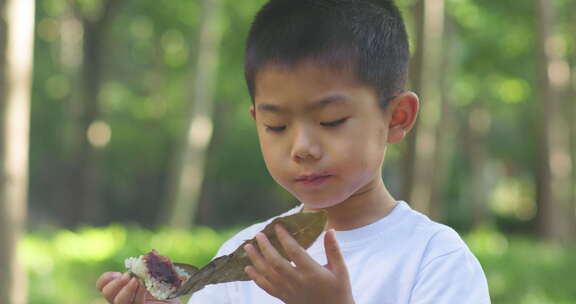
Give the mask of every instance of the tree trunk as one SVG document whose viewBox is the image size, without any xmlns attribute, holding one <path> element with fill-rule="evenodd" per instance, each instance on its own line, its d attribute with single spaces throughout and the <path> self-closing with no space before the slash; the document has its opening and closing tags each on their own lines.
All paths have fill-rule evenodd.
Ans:
<svg viewBox="0 0 576 304">
<path fill-rule="evenodd" d="M 412 90 L 419 94 L 422 87 L 422 79 L 421 75 L 423 60 L 423 44 L 424 20 L 424 0 L 419 0 L 414 5 L 413 12 L 415 23 L 414 41 L 415 41 L 414 53 L 411 58 L 410 75 L 410 84 Z M 416 140 L 420 122 L 420 113 L 418 118 L 411 132 L 407 137 L 402 160 L 403 175 L 403 179 L 401 187 L 401 195 L 403 199 L 412 204 L 412 190 L 414 186 L 414 182 L 416 151 Z"/>
<path fill-rule="evenodd" d="M 482 108 L 482 104 L 477 100 L 468 113 L 468 118 L 465 122 L 464 132 L 461 142 L 463 146 L 465 156 L 469 166 L 471 187 L 468 197 L 471 204 L 473 225 L 476 226 L 488 222 L 490 219 L 486 206 L 490 191 L 487 155 L 484 143 L 486 142 L 486 136 L 491 123 L 490 114 Z"/>
<path fill-rule="evenodd" d="M 439 215 L 439 202 L 433 202 L 434 193 L 439 193 L 434 187 L 439 183 L 430 183 L 434 176 L 434 164 L 437 157 L 439 124 L 442 113 L 442 65 L 443 59 L 442 44 L 444 37 L 444 0 L 421 0 L 416 3 L 415 12 L 417 27 L 417 42 L 412 75 L 413 88 L 420 95 L 421 107 L 418 122 L 415 126 L 408 147 L 408 152 L 404 161 L 407 174 L 403 188 L 406 200 L 410 202 L 415 209 L 429 215 L 434 218 Z"/>
<path fill-rule="evenodd" d="M 221 7 L 221 0 L 202 0 L 202 14 L 203 18 L 200 24 L 199 35 L 197 63 L 194 71 L 193 88 L 191 95 L 191 105 L 188 115 L 186 134 L 182 138 L 181 145 L 173 169 L 174 176 L 169 186 L 168 199 L 166 214 L 162 220 L 169 227 L 186 229 L 192 226 L 195 220 L 204 177 L 205 155 L 212 136 L 213 126 L 212 120 L 214 89 L 216 82 L 219 59 L 218 56 L 221 37 L 220 13 Z"/>
<path fill-rule="evenodd" d="M 446 186 L 449 181 L 449 177 L 451 161 L 454 156 L 453 144 L 456 140 L 455 127 L 456 122 L 455 119 L 440 119 L 435 131 L 437 146 L 432 172 L 434 172 L 434 178 L 432 179 L 431 204 L 430 215 L 433 219 L 441 221 L 445 220 L 445 215 L 444 211 L 445 207 L 445 194 Z M 440 117 L 449 117 L 453 118 L 457 116 L 453 104 L 453 99 L 450 95 L 446 76 L 439 77 Z M 440 75 L 449 75 L 453 73 L 455 67 L 449 59 L 454 49 L 446 48 L 441 57 L 441 66 L 439 70 Z M 453 27 L 450 18 L 444 18 L 445 37 L 446 45 L 455 45 L 449 41 L 453 38 Z"/>
<path fill-rule="evenodd" d="M 576 114 L 576 78 L 572 75 L 570 82 L 571 83 L 567 90 L 566 107 L 569 118 L 565 118 L 567 122 L 571 122 L 569 126 L 569 151 L 571 160 L 572 170 L 570 178 L 571 191 L 570 194 L 570 212 L 568 213 L 570 216 L 569 222 L 572 236 L 573 236 L 572 240 L 576 239 L 575 234 L 576 236 L 576 168 L 574 167 L 576 163 L 576 120 L 574 118 Z M 570 70 L 574 70 L 573 66 Z"/>
<path fill-rule="evenodd" d="M 31 79 L 33 54 L 35 3 L 33 0 L 0 0 L 0 182 L 0 298 L 2 303 L 13 304 L 26 304 L 26 289 L 25 272 L 17 253 L 17 246 L 24 232 L 27 204 L 29 129 Z"/>
<path fill-rule="evenodd" d="M 568 114 L 567 121 L 571 122 L 569 127 L 570 129 L 570 143 L 572 166 L 572 191 L 571 195 L 572 223 L 573 234 L 576 234 L 576 168 L 574 167 L 576 163 L 576 119 L 573 118 L 576 117 L 576 55 L 573 51 L 569 57 L 569 76 L 570 74 L 569 84 L 565 101 L 567 104 L 567 109 L 566 113 Z M 576 32 L 576 18 L 572 18 L 570 28 L 572 29 L 572 33 Z M 573 1 L 571 6 L 569 8 L 572 12 L 576 11 L 576 1 Z M 576 44 L 576 38 L 571 34 L 567 39 L 572 39 L 572 43 Z"/>
<path fill-rule="evenodd" d="M 63 123 L 61 140 L 62 157 L 61 165 L 64 177 L 56 181 L 58 189 L 57 204 L 57 214 L 61 224 L 67 227 L 75 226 L 80 220 L 80 208 L 76 206 L 71 206 L 72 202 L 77 202 L 80 198 L 79 189 L 80 180 L 77 176 L 77 160 L 81 144 L 86 134 L 81 131 L 80 120 L 83 106 L 81 72 L 83 57 L 83 49 L 84 31 L 80 17 L 75 13 L 72 7 L 68 7 L 62 17 L 60 32 L 61 37 L 59 49 L 60 56 L 60 63 L 63 71 L 71 83 L 70 87 L 71 91 L 65 102 L 66 102 L 65 117 Z"/>
<path fill-rule="evenodd" d="M 82 25 L 82 30 L 70 35 L 80 35 L 82 39 L 71 46 L 76 49 L 62 50 L 80 58 L 80 68 L 73 66 L 78 63 L 71 60 L 67 64 L 67 70 L 70 74 L 77 73 L 79 75 L 69 75 L 78 79 L 79 92 L 73 91 L 70 102 L 70 128 L 68 146 L 72 160 L 67 181 L 64 187 L 69 194 L 64 206 L 64 212 L 69 214 L 66 219 L 68 226 L 75 226 L 81 224 L 94 223 L 99 217 L 102 205 L 99 200 L 98 161 L 100 153 L 98 143 L 90 139 L 89 132 L 101 116 L 100 109 L 99 96 L 103 80 L 103 60 L 106 47 L 106 37 L 115 10 L 122 1 L 116 0 L 108 0 L 103 5 L 101 11 L 92 14 L 83 12 L 77 7 L 70 8 L 75 12 L 75 16 L 69 16 L 70 23 Z"/>
<path fill-rule="evenodd" d="M 104 49 L 103 44 L 104 29 L 100 24 L 89 21 L 85 19 L 83 22 L 84 38 L 82 69 L 81 79 L 82 83 L 83 99 L 81 115 L 78 122 L 79 125 L 77 138 L 80 144 L 75 165 L 75 173 L 72 178 L 78 180 L 79 184 L 76 189 L 78 201 L 73 202 L 78 205 L 78 216 L 80 224 L 87 223 L 91 216 L 97 216 L 96 210 L 99 203 L 97 161 L 98 153 L 97 149 L 87 136 L 89 129 L 100 117 L 100 106 L 98 98 L 102 83 L 102 54 Z"/>
<path fill-rule="evenodd" d="M 568 90 L 568 97 L 566 100 L 568 104 L 568 110 L 567 112 L 571 118 L 576 117 L 576 67 L 574 66 L 576 63 L 576 56 L 573 55 L 572 60 L 571 75 L 570 86 Z M 572 175 L 572 191 L 571 195 L 572 223 L 572 228 L 576 235 L 576 170 L 573 166 Z M 576 164 L 576 119 L 571 119 L 570 130 L 570 137 L 571 155 L 572 165 Z"/>
<path fill-rule="evenodd" d="M 556 14 L 553 7 L 554 3 L 546 0 L 536 0 L 538 47 L 539 78 L 538 91 L 539 112 L 542 116 L 539 120 L 539 168 L 536 176 L 538 185 L 537 192 L 539 213 L 538 218 L 540 234 L 547 239 L 559 241 L 567 241 L 573 238 L 570 226 L 574 211 L 570 208 L 572 165 L 569 149 L 568 126 L 562 114 L 561 91 L 567 87 L 569 78 L 567 64 L 564 58 L 558 39 L 554 37 Z"/>
</svg>

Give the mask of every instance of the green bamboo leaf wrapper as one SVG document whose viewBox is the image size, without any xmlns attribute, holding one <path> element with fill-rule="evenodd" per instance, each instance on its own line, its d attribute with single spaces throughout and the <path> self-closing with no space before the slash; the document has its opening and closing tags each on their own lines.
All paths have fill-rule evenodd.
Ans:
<svg viewBox="0 0 576 304">
<path fill-rule="evenodd" d="M 252 264 L 243 247 L 247 244 L 252 244 L 257 247 L 257 242 L 254 238 L 244 242 L 231 254 L 217 258 L 202 268 L 183 284 L 176 296 L 180 296 L 193 293 L 210 284 L 222 283 L 236 281 L 247 281 L 251 279 L 244 273 L 244 267 Z M 326 216 L 324 212 L 302 212 L 289 216 L 276 218 L 262 230 L 275 248 L 284 258 L 288 259 L 277 237 L 273 226 L 280 223 L 301 246 L 307 250 L 323 231 L 326 223 Z"/>
<path fill-rule="evenodd" d="M 243 247 L 247 244 L 252 244 L 256 247 L 258 247 L 256 239 L 253 238 L 244 242 L 231 254 L 219 257 L 215 259 L 205 266 L 199 269 L 192 265 L 181 263 L 174 263 L 174 265 L 186 271 L 191 275 L 174 294 L 170 295 L 169 298 L 174 298 L 185 295 L 191 294 L 203 288 L 207 285 L 221 283 L 237 281 L 248 281 L 251 279 L 244 273 L 244 268 L 252 263 L 249 258 Z M 325 228 L 327 219 L 324 211 L 315 211 L 311 212 L 302 212 L 287 216 L 276 218 L 264 228 L 261 232 L 265 234 L 277 251 L 285 258 L 290 260 L 286 254 L 276 235 L 274 228 L 275 224 L 281 224 L 300 245 L 305 249 L 309 248 L 315 241 Z"/>
</svg>

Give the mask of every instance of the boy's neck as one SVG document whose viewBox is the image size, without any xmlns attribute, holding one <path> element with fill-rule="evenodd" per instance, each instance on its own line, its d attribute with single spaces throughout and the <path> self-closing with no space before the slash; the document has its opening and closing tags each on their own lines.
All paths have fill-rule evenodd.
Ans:
<svg viewBox="0 0 576 304">
<path fill-rule="evenodd" d="M 344 201 L 332 207 L 324 209 L 327 213 L 328 219 L 326 230 L 330 229 L 341 230 L 350 230 L 362 227 L 373 223 L 389 214 L 393 210 L 396 205 L 396 200 L 391 196 L 383 182 L 382 177 L 375 179 L 358 192 L 354 194 Z"/>
</svg>

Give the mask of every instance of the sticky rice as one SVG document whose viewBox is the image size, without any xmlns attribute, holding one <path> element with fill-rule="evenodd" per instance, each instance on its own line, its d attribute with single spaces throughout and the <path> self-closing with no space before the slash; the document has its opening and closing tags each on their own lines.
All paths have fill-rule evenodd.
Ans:
<svg viewBox="0 0 576 304">
<path fill-rule="evenodd" d="M 189 274 L 181 268 L 174 265 L 168 258 L 159 255 L 153 249 L 150 253 L 141 256 L 137 258 L 131 257 L 125 260 L 125 265 L 128 272 L 136 276 L 139 280 L 150 293 L 154 297 L 161 300 L 166 299 L 173 298 L 181 284 L 190 278 Z"/>
</svg>

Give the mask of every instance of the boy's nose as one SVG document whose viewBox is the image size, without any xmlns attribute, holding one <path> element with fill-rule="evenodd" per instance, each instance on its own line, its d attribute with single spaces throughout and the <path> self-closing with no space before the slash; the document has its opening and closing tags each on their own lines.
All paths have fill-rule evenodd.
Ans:
<svg viewBox="0 0 576 304">
<path fill-rule="evenodd" d="M 295 135 L 292 148 L 291 155 L 294 160 L 299 161 L 304 160 L 308 158 L 315 159 L 319 159 L 321 156 L 321 151 L 320 146 L 309 131 L 303 130 L 299 130 Z"/>
</svg>

